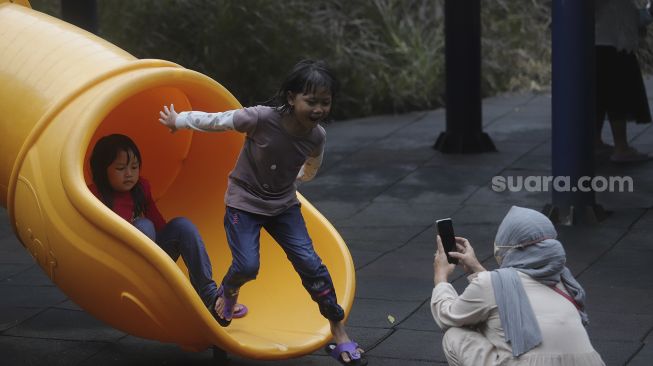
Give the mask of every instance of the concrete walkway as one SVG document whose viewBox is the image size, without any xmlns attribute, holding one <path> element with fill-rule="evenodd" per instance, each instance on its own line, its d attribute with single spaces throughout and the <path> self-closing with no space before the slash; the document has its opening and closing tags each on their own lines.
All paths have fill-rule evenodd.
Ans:
<svg viewBox="0 0 653 366">
<path fill-rule="evenodd" d="M 512 204 L 539 209 L 551 201 L 551 192 L 494 192 L 491 183 L 492 177 L 550 176 L 551 98 L 546 94 L 515 94 L 483 100 L 484 130 L 490 135 L 500 152 L 477 155 L 443 155 L 430 148 L 445 125 L 445 112 L 441 110 L 392 116 L 379 116 L 334 123 L 327 127 L 328 145 L 325 165 L 315 181 L 303 185 L 300 190 L 336 227 L 351 249 L 357 269 L 357 295 L 349 322 L 350 334 L 367 350 L 371 365 L 404 366 L 446 364 L 441 345 L 442 333 L 432 319 L 428 305 L 433 284 L 432 277 L 434 218 L 453 217 L 456 234 L 468 237 L 486 266 L 493 269 L 492 244 L 498 224 Z M 652 365 L 653 353 L 653 265 L 653 211 L 653 162 L 622 166 L 603 161 L 597 165 L 596 176 L 631 176 L 635 191 L 597 193 L 597 202 L 613 213 L 608 219 L 593 227 L 557 227 L 568 254 L 568 265 L 588 292 L 589 333 L 593 343 L 608 365 Z M 106 326 L 77 307 L 51 283 L 12 234 L 5 210 L 0 210 L 0 366 L 45 365 L 213 365 L 211 352 L 185 353 L 175 346 L 137 338 Z M 335 361 L 318 352 L 298 359 L 270 362 L 247 360 L 232 356 L 231 365 L 337 365 Z M 637 148 L 653 153 L 653 130 L 650 125 L 629 125 L 629 135 Z M 455 272 L 454 285 L 460 292 L 467 284 L 461 273 Z M 647 81 L 648 94 L 653 96 L 653 82 Z"/>
</svg>

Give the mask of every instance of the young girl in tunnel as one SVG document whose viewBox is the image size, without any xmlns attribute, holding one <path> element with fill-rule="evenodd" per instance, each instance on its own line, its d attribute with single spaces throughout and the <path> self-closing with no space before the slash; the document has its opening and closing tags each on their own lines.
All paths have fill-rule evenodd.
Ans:
<svg viewBox="0 0 653 366">
<path fill-rule="evenodd" d="M 136 227 L 158 245 L 175 261 L 181 256 L 188 269 L 192 285 L 213 317 L 219 320 L 215 309 L 219 293 L 218 288 L 212 277 L 212 267 L 202 239 L 195 225 L 185 217 L 177 217 L 167 222 L 160 213 L 152 197 L 149 181 L 139 176 L 142 161 L 140 152 L 136 144 L 128 137 L 119 133 L 101 137 L 95 145 L 90 158 L 90 164 L 93 182 L 89 187 L 92 193 L 109 208 Z M 247 309 L 244 305 L 238 304 L 234 307 L 234 319 L 246 316 Z"/>
<path fill-rule="evenodd" d="M 231 322 L 240 287 L 257 277 L 260 264 L 259 242 L 261 227 L 265 229 L 282 247 L 311 297 L 317 304 L 322 315 L 329 320 L 335 342 L 327 346 L 327 352 L 341 363 L 361 366 L 367 363 L 359 346 L 348 337 L 343 322 L 345 314 L 338 302 L 330 274 L 315 251 L 301 212 L 296 190 L 298 182 L 312 180 L 322 162 L 326 133 L 319 123 L 329 117 L 333 100 L 338 90 L 338 83 L 331 70 L 323 61 L 305 60 L 296 64 L 270 102 L 271 106 L 259 106 L 215 113 L 192 111 L 177 113 L 172 105 L 162 109 L 159 121 L 171 130 L 188 129 L 205 132 L 217 132 L 234 130 L 247 135 L 235 167 L 229 175 L 225 198 L 226 210 L 224 220 L 225 231 L 232 254 L 232 263 L 223 279 L 217 307 L 221 325 L 226 326 Z"/>
</svg>

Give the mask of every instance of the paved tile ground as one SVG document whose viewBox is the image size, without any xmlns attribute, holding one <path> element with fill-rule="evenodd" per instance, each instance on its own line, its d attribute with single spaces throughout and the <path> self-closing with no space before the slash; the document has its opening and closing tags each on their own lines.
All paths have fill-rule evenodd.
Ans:
<svg viewBox="0 0 653 366">
<path fill-rule="evenodd" d="M 329 139 L 325 165 L 316 180 L 302 186 L 301 191 L 336 227 L 349 245 L 357 268 L 358 291 L 349 324 L 353 337 L 366 348 L 372 365 L 420 366 L 446 363 L 440 345 L 442 334 L 431 318 L 428 306 L 432 285 L 433 219 L 453 216 L 457 234 L 469 237 L 485 264 L 493 269 L 491 243 L 499 222 L 512 204 L 541 209 L 551 200 L 550 193 L 514 192 L 493 192 L 490 184 L 492 176 L 550 175 L 551 113 L 551 95 L 526 93 L 488 98 L 483 103 L 484 129 L 491 136 L 499 151 L 480 155 L 444 155 L 430 148 L 445 125 L 444 110 L 384 116 L 336 122 L 327 127 Z M 597 194 L 597 202 L 613 213 L 597 226 L 557 227 L 568 252 L 569 266 L 587 290 L 591 323 L 588 330 L 593 343 L 609 365 L 651 365 L 653 357 L 653 267 L 649 264 L 653 258 L 653 162 L 620 167 L 603 160 L 596 163 L 596 175 L 633 177 L 634 192 Z M 213 365 L 211 352 L 187 353 L 172 345 L 136 338 L 107 326 L 87 314 L 64 296 L 40 270 L 12 234 L 5 210 L 0 209 L 0 364 L 9 366 L 38 365 Z M 247 360 L 232 356 L 232 365 L 335 365 L 332 359 L 317 353 L 292 360 L 269 362 Z M 629 133 L 635 147 L 653 153 L 653 130 L 650 125 L 629 125 Z M 461 291 L 467 283 L 457 271 L 454 286 Z M 653 82 L 647 81 L 649 95 L 653 95 Z M 388 314 L 397 319 L 392 325 L 388 320 Z"/>
</svg>

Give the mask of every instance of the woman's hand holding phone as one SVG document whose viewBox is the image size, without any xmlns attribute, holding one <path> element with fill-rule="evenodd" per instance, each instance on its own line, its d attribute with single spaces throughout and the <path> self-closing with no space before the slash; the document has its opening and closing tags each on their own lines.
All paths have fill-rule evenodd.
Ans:
<svg viewBox="0 0 653 366">
<path fill-rule="evenodd" d="M 459 264 L 461 264 L 463 269 L 466 273 L 476 273 L 485 271 L 485 268 L 481 265 L 476 256 L 473 248 L 467 239 L 462 237 L 455 237 L 457 252 L 450 252 L 450 256 L 457 259 Z"/>
</svg>

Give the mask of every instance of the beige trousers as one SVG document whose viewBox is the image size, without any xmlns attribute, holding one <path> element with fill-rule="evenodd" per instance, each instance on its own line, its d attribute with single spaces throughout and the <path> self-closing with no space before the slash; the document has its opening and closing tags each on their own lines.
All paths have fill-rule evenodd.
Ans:
<svg viewBox="0 0 653 366">
<path fill-rule="evenodd" d="M 499 360 L 499 355 L 495 347 L 487 338 L 477 331 L 465 328 L 454 327 L 447 330 L 442 341 L 445 355 L 449 364 L 455 366 L 473 366 L 496 365 Z"/>
</svg>

